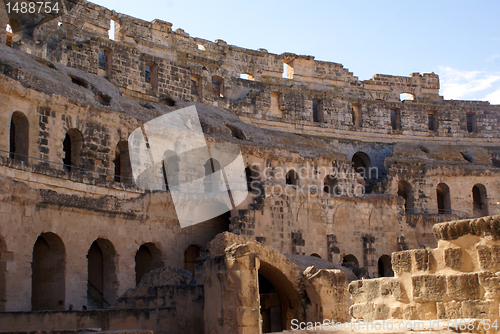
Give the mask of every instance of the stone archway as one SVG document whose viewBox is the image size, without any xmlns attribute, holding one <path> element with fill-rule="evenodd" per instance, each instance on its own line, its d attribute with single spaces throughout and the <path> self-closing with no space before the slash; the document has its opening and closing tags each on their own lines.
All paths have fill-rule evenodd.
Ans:
<svg viewBox="0 0 500 334">
<path fill-rule="evenodd" d="M 33 247 L 32 274 L 32 311 L 45 310 L 65 310 L 65 269 L 66 265 L 65 260 L 66 254 L 64 245 L 60 237 L 53 233 L 42 233 L 37 239 Z"/>
</svg>

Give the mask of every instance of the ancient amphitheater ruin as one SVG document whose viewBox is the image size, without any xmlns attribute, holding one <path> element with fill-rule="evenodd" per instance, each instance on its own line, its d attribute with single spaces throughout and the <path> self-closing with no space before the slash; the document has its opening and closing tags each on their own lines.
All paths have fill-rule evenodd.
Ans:
<svg viewBox="0 0 500 334">
<path fill-rule="evenodd" d="M 192 36 L 162 19 L 148 22 L 84 1 L 74 1 L 64 14 L 42 25 L 10 18 L 2 5 L 0 12 L 1 39 L 0 64 L 0 332 L 80 332 L 113 331 L 162 334 L 263 333 L 300 330 L 309 333 L 323 333 L 307 324 L 387 321 L 393 327 L 441 319 L 440 333 L 453 332 L 445 321 L 468 321 L 462 332 L 500 332 L 500 106 L 481 101 L 444 100 L 439 94 L 439 76 L 434 73 L 413 73 L 406 77 L 377 74 L 362 82 L 339 63 L 317 61 L 311 56 L 244 49 L 219 40 L 213 42 Z M 237 144 L 243 157 L 247 197 L 237 206 L 224 205 L 223 214 L 214 216 L 215 207 L 200 203 L 189 208 L 194 215 L 206 215 L 205 222 L 181 228 L 170 189 L 186 179 L 165 177 L 158 190 L 145 189 L 134 181 L 130 135 L 151 120 L 194 105 L 207 142 Z M 207 183 L 221 164 L 211 157 L 203 167 L 168 158 L 157 169 L 158 175 L 170 168 L 180 175 L 193 175 Z M 363 334 L 371 329 L 350 329 Z M 116 31 L 109 37 L 111 22 Z"/>
</svg>

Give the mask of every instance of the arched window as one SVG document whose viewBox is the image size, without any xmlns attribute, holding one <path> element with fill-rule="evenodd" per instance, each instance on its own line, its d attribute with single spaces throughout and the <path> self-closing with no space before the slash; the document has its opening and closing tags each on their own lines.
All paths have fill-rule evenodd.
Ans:
<svg viewBox="0 0 500 334">
<path fill-rule="evenodd" d="M 394 276 L 394 273 L 392 269 L 391 258 L 387 255 L 383 255 L 379 258 L 378 263 L 378 273 L 379 277 L 390 277 Z"/>
<path fill-rule="evenodd" d="M 323 192 L 336 195 L 340 195 L 341 191 L 341 190 L 336 177 L 332 175 L 327 175 L 324 179 L 324 183 Z"/>
<path fill-rule="evenodd" d="M 65 310 L 65 247 L 61 239 L 55 233 L 43 233 L 37 239 L 33 248 L 32 269 L 32 311 L 43 310 Z"/>
<path fill-rule="evenodd" d="M 115 168 L 114 173 L 114 181 L 118 182 L 127 183 L 131 183 L 132 177 L 132 170 L 130 161 L 128 141 L 120 141 L 117 145 L 115 149 L 115 157 L 114 164 Z"/>
<path fill-rule="evenodd" d="M 350 254 L 343 257 L 342 266 L 352 269 L 357 268 L 359 268 L 359 263 L 357 259 L 354 255 Z"/>
<path fill-rule="evenodd" d="M 200 257 L 201 253 L 201 251 L 199 247 L 195 245 L 191 245 L 185 250 L 184 255 L 184 269 L 189 270 L 194 276 L 195 274 L 195 260 Z"/>
<path fill-rule="evenodd" d="M 292 169 L 288 171 L 286 175 L 286 184 L 289 185 L 293 185 L 298 186 L 299 184 L 299 179 L 297 173 L 295 172 L 296 171 Z"/>
<path fill-rule="evenodd" d="M 64 168 L 68 171 L 75 172 L 80 165 L 80 155 L 82 146 L 83 138 L 81 133 L 78 129 L 72 128 L 67 131 L 65 138 L 63 142 L 63 150 L 65 155 L 63 159 Z"/>
<path fill-rule="evenodd" d="M 485 186 L 481 184 L 475 184 L 472 190 L 473 202 L 473 212 L 474 216 L 479 217 L 486 216 L 488 215 L 487 194 Z"/>
<path fill-rule="evenodd" d="M 371 171 L 370 166 L 371 168 L 371 160 L 367 154 L 363 152 L 358 152 L 353 155 L 352 160 L 352 165 L 355 171 L 356 172 L 360 174 L 366 181 L 366 179 L 370 179 L 372 178 Z"/>
<path fill-rule="evenodd" d="M 87 304 L 89 309 L 97 309 L 110 307 L 114 304 L 117 294 L 115 283 L 117 280 L 115 266 L 116 250 L 109 240 L 99 238 L 93 242 L 87 254 L 88 266 L 87 297 Z"/>
<path fill-rule="evenodd" d="M 161 253 L 154 243 L 147 243 L 142 245 L 141 245 L 135 256 L 136 285 L 140 283 L 141 279 L 149 272 L 155 269 L 163 267 L 163 262 L 161 258 Z"/>
<path fill-rule="evenodd" d="M 245 168 L 245 171 L 247 183 L 247 187 L 248 191 L 256 190 L 257 189 L 256 185 L 257 186 L 256 182 L 260 181 L 260 172 L 257 166 L 256 165 L 252 165 L 252 166 Z"/>
<path fill-rule="evenodd" d="M 398 182 L 398 186 L 397 195 L 403 197 L 405 200 L 405 210 L 408 212 L 412 211 L 413 207 L 413 191 L 412 186 L 407 182 L 402 180 Z"/>
<path fill-rule="evenodd" d="M 320 255 L 316 253 L 313 253 L 309 256 L 319 258 L 321 259 L 321 256 Z"/>
<path fill-rule="evenodd" d="M 450 214 L 451 212 L 451 204 L 450 191 L 448 186 L 444 183 L 439 183 L 436 189 L 437 197 L 438 210 L 439 214 Z"/>
<path fill-rule="evenodd" d="M 21 112 L 15 112 L 12 114 L 10 125 L 10 146 L 9 150 L 11 159 L 20 160 L 26 162 L 28 161 L 29 149 L 29 125 L 27 117 Z"/>
<path fill-rule="evenodd" d="M 174 151 L 168 150 L 164 152 L 162 162 L 162 175 L 164 180 L 165 186 L 165 190 L 172 190 L 168 187 L 174 187 L 179 185 L 179 162 L 180 160 L 177 154 Z"/>
<path fill-rule="evenodd" d="M 220 163 L 216 159 L 210 158 L 204 165 L 205 169 L 205 173 L 204 186 L 205 192 L 216 192 L 220 191 L 220 184 L 221 178 Z"/>
</svg>

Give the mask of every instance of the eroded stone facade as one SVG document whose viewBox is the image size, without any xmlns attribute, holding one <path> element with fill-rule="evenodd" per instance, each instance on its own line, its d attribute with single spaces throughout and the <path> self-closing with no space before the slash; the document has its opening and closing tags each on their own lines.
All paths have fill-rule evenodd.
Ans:
<svg viewBox="0 0 500 334">
<path fill-rule="evenodd" d="M 64 310 L 69 307 L 94 309 L 132 306 L 114 302 L 137 284 L 148 271 L 166 266 L 176 266 L 192 271 L 199 286 L 219 271 L 226 277 L 211 293 L 224 302 L 218 318 L 231 320 L 222 324 L 206 322 L 206 328 L 226 331 L 240 323 L 234 317 L 234 296 L 223 295 L 227 285 L 259 286 L 259 268 L 291 262 L 281 254 L 320 257 L 333 265 L 349 267 L 358 278 L 392 276 L 390 253 L 412 249 L 413 254 L 427 254 L 436 244 L 431 227 L 438 222 L 495 214 L 500 208 L 500 107 L 479 101 L 445 101 L 439 94 L 439 77 L 433 73 L 414 73 L 407 77 L 378 75 L 362 82 L 340 64 L 317 61 L 313 57 L 286 53 L 278 55 L 192 37 L 162 20 L 146 22 L 82 0 L 68 14 L 31 30 L 10 21 L 0 7 L 0 26 L 10 24 L 14 32 L 1 34 L 0 57 L 0 194 L 0 311 Z M 231 142 L 241 147 L 249 183 L 249 195 L 243 204 L 226 214 L 194 226 L 180 228 L 169 191 L 148 192 L 134 185 L 129 162 L 128 136 L 146 122 L 178 109 L 195 105 L 207 142 Z M 281 329 L 288 329 L 292 317 L 321 319 L 327 317 L 345 318 L 337 308 L 348 302 L 324 286 L 343 283 L 338 273 L 301 268 L 284 273 L 284 267 L 260 282 L 272 292 L 274 274 L 283 276 L 295 289 L 297 305 L 291 313 L 284 308 L 261 315 L 243 312 L 242 319 L 252 318 L 250 327 L 263 317 L 277 320 Z M 268 263 L 245 246 L 210 253 L 207 244 L 222 231 L 254 240 L 277 253 Z M 249 276 L 241 281 L 229 281 L 236 262 Z M 182 321 L 165 301 L 167 323 Z M 193 299 L 202 298 L 195 285 L 188 284 Z M 161 296 L 179 292 L 178 288 L 163 288 Z M 253 308 L 262 306 L 262 300 L 238 306 Z M 160 295 L 146 295 L 138 299 L 150 302 Z M 115 25 L 115 36 L 108 38 L 111 20 Z M 402 93 L 411 94 L 411 100 L 399 100 Z M 294 280 L 309 282 L 307 286 L 295 286 Z M 267 302 L 273 305 L 277 298 L 270 296 Z"/>
</svg>

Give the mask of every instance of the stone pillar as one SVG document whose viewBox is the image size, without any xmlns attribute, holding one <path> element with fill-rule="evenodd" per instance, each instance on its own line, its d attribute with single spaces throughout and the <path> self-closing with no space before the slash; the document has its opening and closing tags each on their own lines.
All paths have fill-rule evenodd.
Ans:
<svg viewBox="0 0 500 334">
<path fill-rule="evenodd" d="M 205 307 L 204 311 L 205 327 L 205 333 L 218 334 L 261 334 L 259 300 L 258 276 L 259 262 L 257 253 L 250 252 L 247 245 L 234 245 L 227 248 L 224 255 L 209 259 L 204 264 Z"/>
</svg>

